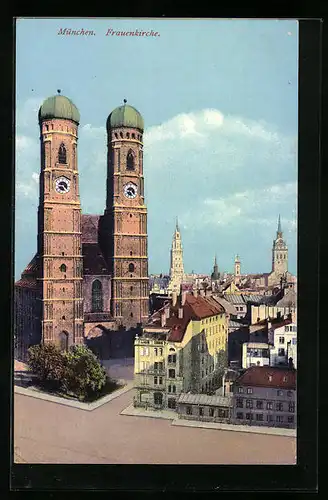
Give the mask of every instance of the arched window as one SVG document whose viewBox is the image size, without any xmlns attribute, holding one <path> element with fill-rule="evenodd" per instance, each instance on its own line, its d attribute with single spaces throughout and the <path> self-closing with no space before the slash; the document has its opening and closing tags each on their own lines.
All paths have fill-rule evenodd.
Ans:
<svg viewBox="0 0 328 500">
<path fill-rule="evenodd" d="M 134 160 L 134 156 L 132 150 L 129 150 L 128 154 L 127 155 L 127 170 L 133 170 L 135 169 Z"/>
<path fill-rule="evenodd" d="M 68 349 L 68 335 L 67 333 L 63 331 L 60 335 L 59 337 L 60 343 L 60 349 L 63 351 L 67 351 Z"/>
<path fill-rule="evenodd" d="M 134 272 L 135 268 L 134 264 L 132 263 L 130 263 L 129 266 L 129 270 L 130 274 L 132 272 Z"/>
<path fill-rule="evenodd" d="M 99 280 L 95 280 L 92 285 L 92 312 L 99 312 L 103 311 L 103 300 L 102 285 L 100 281 Z"/>
<path fill-rule="evenodd" d="M 136 134 L 132 133 L 132 138 L 135 139 L 135 135 Z"/>
<path fill-rule="evenodd" d="M 129 140 L 130 136 L 129 132 L 127 132 L 126 136 Z"/>
<path fill-rule="evenodd" d="M 60 267 L 60 271 L 62 272 L 66 272 L 67 268 L 65 264 L 62 264 Z"/>
<path fill-rule="evenodd" d="M 58 155 L 58 162 L 61 164 L 66 164 L 67 162 L 66 148 L 65 148 L 64 144 L 61 144 L 59 148 Z"/>
</svg>

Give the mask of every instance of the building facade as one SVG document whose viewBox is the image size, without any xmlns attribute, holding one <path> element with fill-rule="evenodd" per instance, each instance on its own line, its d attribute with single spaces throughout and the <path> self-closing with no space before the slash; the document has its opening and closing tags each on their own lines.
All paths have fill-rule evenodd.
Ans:
<svg viewBox="0 0 328 500">
<path fill-rule="evenodd" d="M 296 369 L 297 365 L 297 324 L 290 320 L 286 320 L 281 323 L 275 324 L 271 324 L 268 334 L 269 343 L 271 344 L 270 353 L 270 362 L 271 366 L 286 365 L 289 363 L 290 357 Z"/>
<path fill-rule="evenodd" d="M 257 343 L 245 342 L 242 346 L 242 367 L 246 369 L 252 366 L 266 366 L 270 365 L 270 352 L 269 345 L 265 343 Z"/>
<path fill-rule="evenodd" d="M 297 412 L 296 403 L 296 371 L 292 369 L 286 369 L 274 367 L 262 366 L 253 366 L 248 369 L 238 377 L 234 385 L 234 392 L 232 414 L 232 423 L 261 426 L 267 426 L 291 428 L 296 428 L 297 420 L 296 416 Z"/>
<path fill-rule="evenodd" d="M 178 396 L 182 392 L 204 393 L 211 394 L 220 384 L 220 369 L 227 364 L 227 340 L 228 332 L 226 311 L 219 304 L 215 303 L 209 298 L 184 293 L 179 297 L 175 297 L 173 292 L 173 300 L 153 315 L 143 329 L 143 334 L 135 339 L 135 381 L 136 393 L 135 406 L 146 406 L 150 408 L 175 408 Z"/>
</svg>

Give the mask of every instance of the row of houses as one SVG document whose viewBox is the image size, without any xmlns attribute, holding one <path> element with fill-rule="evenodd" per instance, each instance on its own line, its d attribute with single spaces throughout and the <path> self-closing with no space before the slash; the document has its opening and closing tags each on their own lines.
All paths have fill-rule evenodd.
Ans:
<svg viewBox="0 0 328 500">
<path fill-rule="evenodd" d="M 242 344 L 242 361 L 233 369 L 229 369 L 229 338 L 231 334 L 230 322 L 234 321 L 240 326 L 229 305 L 229 301 L 224 298 L 183 292 L 179 297 L 173 292 L 172 300 L 154 313 L 143 329 L 143 334 L 135 338 L 135 383 L 136 393 L 134 406 L 155 410 L 168 409 L 177 411 L 180 418 L 247 424 L 270 425 L 289 427 L 294 427 L 296 411 L 295 407 L 296 375 L 295 365 L 287 362 L 292 344 L 290 337 L 297 336 L 296 327 L 291 318 L 277 318 L 263 326 L 259 320 L 253 330 L 245 325 L 245 340 Z M 256 332 L 262 332 L 266 329 L 265 343 L 262 337 L 250 342 L 251 335 L 256 336 Z M 296 352 L 296 344 L 292 346 Z"/>
</svg>

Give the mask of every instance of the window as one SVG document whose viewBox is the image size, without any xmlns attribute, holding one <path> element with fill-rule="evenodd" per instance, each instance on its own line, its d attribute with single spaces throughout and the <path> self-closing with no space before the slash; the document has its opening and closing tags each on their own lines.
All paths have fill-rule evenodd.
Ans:
<svg viewBox="0 0 328 500">
<path fill-rule="evenodd" d="M 168 358 L 168 362 L 170 363 L 174 363 L 172 364 L 176 363 L 176 354 L 172 354 L 174 355 L 169 355 Z M 203 360 L 202 361 L 203 363 Z"/>
<path fill-rule="evenodd" d="M 162 385 L 163 383 L 163 378 L 161 377 L 159 377 L 159 384 Z"/>
<path fill-rule="evenodd" d="M 246 419 L 248 420 L 252 420 L 253 417 L 251 413 L 246 413 Z"/>
<path fill-rule="evenodd" d="M 295 410 L 295 403 L 289 403 L 289 412 L 293 412 L 294 414 Z"/>
<path fill-rule="evenodd" d="M 243 412 L 237 412 L 236 417 L 237 415 L 237 419 L 243 419 Z"/>
<path fill-rule="evenodd" d="M 253 401 L 251 400 L 246 400 L 246 408 L 251 408 L 249 409 L 253 408 Z"/>
<path fill-rule="evenodd" d="M 126 165 L 127 170 L 133 170 L 135 169 L 134 160 L 134 156 L 132 150 L 130 150 L 127 155 L 127 167 Z"/>
<path fill-rule="evenodd" d="M 66 149 L 63 143 L 62 143 L 59 148 L 58 155 L 58 163 L 61 164 L 65 164 L 67 163 L 66 159 L 67 161 Z"/>
<path fill-rule="evenodd" d="M 285 338 L 283 337 L 279 337 L 279 342 L 280 344 L 284 344 L 285 340 Z"/>
<path fill-rule="evenodd" d="M 136 134 L 132 133 L 132 138 L 135 139 L 135 135 Z"/>
<path fill-rule="evenodd" d="M 251 388 L 247 388 L 247 394 L 252 394 L 253 393 L 253 389 Z"/>
<path fill-rule="evenodd" d="M 259 409 L 263 409 L 263 401 L 261 400 L 257 400 L 256 403 L 256 408 Z"/>
<path fill-rule="evenodd" d="M 201 407 L 199 407 L 199 416 L 203 416 L 203 408 Z"/>
<path fill-rule="evenodd" d="M 172 387 L 172 392 L 175 393 L 176 393 L 176 387 L 174 384 Z"/>
<path fill-rule="evenodd" d="M 244 393 L 244 389 L 241 387 L 238 388 L 238 393 Z"/>
<path fill-rule="evenodd" d="M 175 378 L 175 370 L 173 369 L 169 369 L 169 370 L 168 374 L 169 378 Z"/>
<path fill-rule="evenodd" d="M 283 391 L 279 390 L 277 392 L 278 397 L 279 396 L 283 396 Z"/>
<path fill-rule="evenodd" d="M 267 410 L 273 410 L 273 402 L 267 402 Z"/>
<path fill-rule="evenodd" d="M 296 338 L 292 338 L 292 345 L 296 345 L 297 343 L 297 339 Z"/>
<path fill-rule="evenodd" d="M 102 285 L 100 281 L 99 280 L 95 280 L 92 284 L 92 312 L 99 312 L 103 311 L 103 300 Z"/>
<path fill-rule="evenodd" d="M 168 392 L 171 393 L 172 387 L 171 389 L 171 385 L 168 385 Z"/>
<path fill-rule="evenodd" d="M 288 416 L 287 419 L 288 423 L 294 423 L 294 416 Z"/>
<path fill-rule="evenodd" d="M 279 411 L 283 411 L 283 403 L 279 402 L 280 403 L 276 403 L 276 410 Z"/>
<path fill-rule="evenodd" d="M 65 264 L 62 264 L 60 267 L 60 271 L 62 272 L 66 272 L 67 268 Z"/>
<path fill-rule="evenodd" d="M 278 415 L 277 417 L 276 415 L 276 422 L 282 423 L 283 421 L 283 416 Z"/>
<path fill-rule="evenodd" d="M 130 286 L 130 290 L 132 293 L 133 289 L 133 286 Z"/>
<path fill-rule="evenodd" d="M 164 355 L 163 354 L 163 349 L 161 348 L 160 347 L 159 352 L 160 356 Z"/>
<path fill-rule="evenodd" d="M 218 416 L 221 418 L 225 418 L 229 415 L 227 415 L 227 410 L 219 408 L 218 411 Z"/>
<path fill-rule="evenodd" d="M 154 404 L 157 405 L 162 405 L 163 400 L 163 396 L 161 392 L 155 392 L 154 395 Z"/>
<path fill-rule="evenodd" d="M 271 414 L 267 415 L 267 420 L 268 422 L 272 422 L 273 420 L 273 415 L 269 415 Z"/>
<path fill-rule="evenodd" d="M 279 348 L 278 351 L 278 356 L 285 356 L 285 349 L 283 348 Z"/>
<path fill-rule="evenodd" d="M 186 413 L 189 415 L 192 415 L 192 407 L 188 406 L 186 409 Z"/>
<path fill-rule="evenodd" d="M 158 383 L 158 378 L 156 375 L 154 378 L 154 385 L 157 385 Z"/>
<path fill-rule="evenodd" d="M 62 316 L 62 320 L 65 320 L 65 316 L 66 315 Z"/>
<path fill-rule="evenodd" d="M 263 413 L 257 413 L 256 416 L 256 420 L 259 421 L 263 421 Z"/>
<path fill-rule="evenodd" d="M 241 398 L 237 398 L 236 403 L 236 407 L 239 408 L 243 408 L 243 399 Z"/>
<path fill-rule="evenodd" d="M 214 408 L 209 408 L 209 415 L 210 417 L 214 417 Z"/>
<path fill-rule="evenodd" d="M 292 391 L 287 391 L 287 395 L 288 397 L 292 397 Z"/>
<path fill-rule="evenodd" d="M 130 263 L 129 265 L 129 269 L 128 267 L 130 273 L 133 272 L 134 272 L 135 268 L 135 267 L 133 263 Z"/>
<path fill-rule="evenodd" d="M 176 400 L 173 398 L 168 398 L 168 408 L 173 409 L 177 408 L 176 407 Z"/>
<path fill-rule="evenodd" d="M 158 356 L 158 349 L 156 348 L 154 348 L 154 352 L 155 356 Z"/>
</svg>

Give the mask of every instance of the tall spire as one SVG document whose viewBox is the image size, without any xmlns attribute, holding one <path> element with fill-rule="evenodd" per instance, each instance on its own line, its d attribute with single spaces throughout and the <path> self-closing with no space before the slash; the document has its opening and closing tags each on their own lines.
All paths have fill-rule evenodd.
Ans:
<svg viewBox="0 0 328 500">
<path fill-rule="evenodd" d="M 178 217 L 176 217 L 176 231 L 180 232 L 179 231 L 178 218 Z"/>
<path fill-rule="evenodd" d="M 282 233 L 281 222 L 281 218 L 279 213 L 278 223 L 277 234 L 281 234 Z"/>
<path fill-rule="evenodd" d="M 217 266 L 217 257 L 215 254 L 214 266 Z"/>
</svg>

